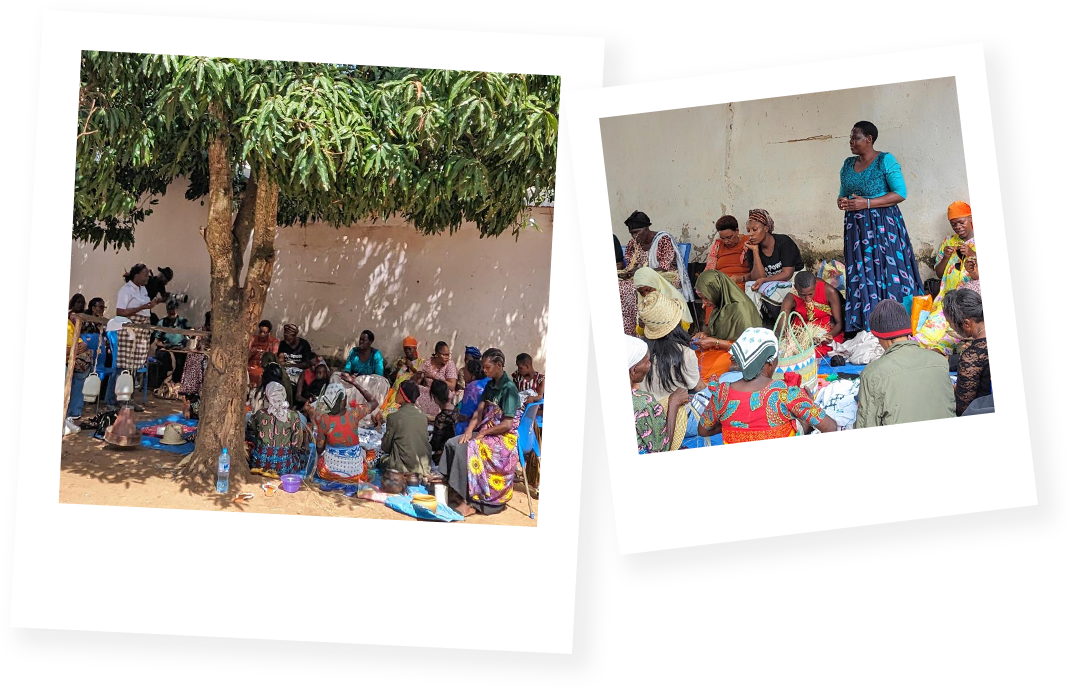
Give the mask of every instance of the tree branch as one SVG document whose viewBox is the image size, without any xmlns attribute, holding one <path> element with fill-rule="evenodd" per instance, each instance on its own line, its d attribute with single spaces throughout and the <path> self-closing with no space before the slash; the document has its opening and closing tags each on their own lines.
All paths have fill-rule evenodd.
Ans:
<svg viewBox="0 0 1072 688">
<path fill-rule="evenodd" d="M 251 175 L 242 194 L 242 199 L 236 216 L 232 226 L 232 232 L 234 244 L 236 272 L 240 275 L 243 266 L 245 251 L 250 241 L 254 228 L 254 222 L 256 206 L 257 186 L 256 180 Z"/>
</svg>

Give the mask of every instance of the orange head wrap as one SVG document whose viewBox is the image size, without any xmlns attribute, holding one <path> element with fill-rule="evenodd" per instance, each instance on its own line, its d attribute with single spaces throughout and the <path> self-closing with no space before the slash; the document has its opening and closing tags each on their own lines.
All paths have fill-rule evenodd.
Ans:
<svg viewBox="0 0 1072 688">
<path fill-rule="evenodd" d="M 963 217 L 970 216 L 972 213 L 970 205 L 961 201 L 956 201 L 948 206 L 947 219 L 950 220 Z"/>
<path fill-rule="evenodd" d="M 408 336 L 403 339 L 403 347 L 411 347 L 416 348 L 418 345 L 418 341 L 413 336 Z"/>
</svg>

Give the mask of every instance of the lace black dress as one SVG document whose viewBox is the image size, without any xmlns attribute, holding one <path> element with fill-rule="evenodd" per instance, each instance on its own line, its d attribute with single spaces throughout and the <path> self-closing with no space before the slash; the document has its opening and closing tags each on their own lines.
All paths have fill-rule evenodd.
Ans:
<svg viewBox="0 0 1072 688">
<path fill-rule="evenodd" d="M 962 352 L 957 369 L 957 380 L 955 389 L 956 409 L 956 416 L 961 416 L 968 407 L 976 398 L 992 395 L 992 386 L 986 338 L 974 339 L 967 348 Z"/>
</svg>

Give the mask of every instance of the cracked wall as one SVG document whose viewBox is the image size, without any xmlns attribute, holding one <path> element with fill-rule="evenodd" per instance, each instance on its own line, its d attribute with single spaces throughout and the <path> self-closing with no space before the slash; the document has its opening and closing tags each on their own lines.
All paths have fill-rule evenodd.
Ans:
<svg viewBox="0 0 1072 688">
<path fill-rule="evenodd" d="M 840 166 L 849 155 L 848 135 L 854 121 L 871 120 L 880 129 L 876 149 L 893 153 L 902 166 L 909 194 L 901 209 L 923 268 L 950 230 L 945 214 L 949 202 L 969 199 L 955 81 L 952 77 L 617 117 L 600 120 L 613 230 L 624 243 L 629 237 L 622 221 L 635 209 L 649 214 L 656 229 L 664 229 L 694 244 L 694 254 L 705 253 L 714 235 L 714 221 L 727 212 L 743 223 L 750 208 L 765 207 L 775 219 L 777 231 L 792 235 L 809 255 L 828 257 L 842 253 L 843 213 L 836 208 Z"/>
</svg>

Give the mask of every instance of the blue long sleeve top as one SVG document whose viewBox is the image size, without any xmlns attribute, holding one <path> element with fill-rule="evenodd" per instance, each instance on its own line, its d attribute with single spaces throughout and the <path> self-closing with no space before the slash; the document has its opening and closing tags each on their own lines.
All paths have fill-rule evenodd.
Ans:
<svg viewBox="0 0 1072 688">
<path fill-rule="evenodd" d="M 900 165 L 892 154 L 881 151 L 866 169 L 859 173 L 854 170 L 854 165 L 857 160 L 857 156 L 851 156 L 844 161 L 840 174 L 840 186 L 839 197 L 878 198 L 892 191 L 903 198 L 907 198 L 907 191 Z"/>
</svg>

